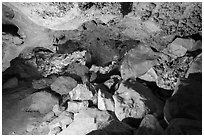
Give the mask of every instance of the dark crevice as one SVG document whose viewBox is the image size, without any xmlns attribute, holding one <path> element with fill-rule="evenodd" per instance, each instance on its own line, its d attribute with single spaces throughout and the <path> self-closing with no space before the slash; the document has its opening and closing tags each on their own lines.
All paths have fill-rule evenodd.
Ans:
<svg viewBox="0 0 204 137">
<path fill-rule="evenodd" d="M 20 35 L 18 33 L 19 28 L 15 25 L 11 24 L 2 24 L 2 32 L 8 33 L 14 36 L 16 36 L 20 37 Z"/>
<path fill-rule="evenodd" d="M 124 2 L 120 3 L 121 5 L 121 12 L 123 15 L 124 16 L 131 12 L 132 11 L 132 7 L 133 3 L 131 2 Z"/>
</svg>

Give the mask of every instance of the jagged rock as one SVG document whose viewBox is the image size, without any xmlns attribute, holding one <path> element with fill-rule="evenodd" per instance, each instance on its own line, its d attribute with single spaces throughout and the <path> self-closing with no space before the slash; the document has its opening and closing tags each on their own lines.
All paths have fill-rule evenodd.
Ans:
<svg viewBox="0 0 204 137">
<path fill-rule="evenodd" d="M 130 50 L 125 56 L 120 68 L 121 75 L 122 79 L 126 80 L 127 79 L 133 77 L 139 77 L 145 74 L 149 69 L 155 65 L 156 65 L 156 60 L 157 56 L 150 47 L 147 46 L 143 44 L 139 44 L 136 48 Z"/>
<path fill-rule="evenodd" d="M 164 134 L 164 130 L 163 129 L 160 125 L 158 120 L 157 119 L 154 115 L 149 114 L 145 116 L 141 122 L 141 123 L 137 131 L 136 132 L 137 135 L 159 135 Z"/>
<path fill-rule="evenodd" d="M 146 87 L 140 83 L 132 79 L 125 81 L 120 84 L 119 89 L 115 92 L 115 96 L 114 94 L 113 97 L 115 104 L 115 114 L 120 121 L 127 117 L 139 118 L 143 118 L 146 114 L 151 113 L 152 113 L 157 116 L 161 115 L 162 114 L 163 104 L 152 92 L 148 87 Z"/>
<path fill-rule="evenodd" d="M 49 128 L 48 123 L 50 122 L 42 122 L 37 129 L 37 132 L 42 135 L 47 135 L 49 132 Z"/>
<path fill-rule="evenodd" d="M 60 127 L 57 127 L 53 128 L 53 129 L 49 131 L 48 135 L 55 135 L 59 134 L 62 130 Z"/>
<path fill-rule="evenodd" d="M 88 133 L 88 135 L 133 135 L 133 128 L 132 128 L 126 124 L 117 120 L 112 120 L 108 125 L 101 129 L 92 131 L 93 132 Z"/>
<path fill-rule="evenodd" d="M 21 101 L 21 103 L 26 104 L 27 104 L 26 106 L 28 107 L 24 108 L 21 108 L 24 110 L 30 112 L 34 111 L 39 112 L 42 114 L 46 114 L 46 113 L 50 112 L 55 104 L 58 104 L 58 99 L 51 94 L 45 91 L 41 91 L 39 92 L 33 93 L 33 94 L 27 97 Z"/>
<path fill-rule="evenodd" d="M 115 92 L 116 86 L 121 79 L 122 78 L 118 75 L 112 75 L 110 79 L 104 82 L 104 85 L 108 87 L 110 90 L 114 90 Z"/>
<path fill-rule="evenodd" d="M 54 82 L 54 83 L 51 84 L 51 89 L 56 92 L 60 94 L 60 95 L 67 94 L 73 89 L 77 86 L 77 83 L 73 78 L 64 76 L 61 76 L 57 78 Z"/>
<path fill-rule="evenodd" d="M 197 57 L 196 58 L 192 63 L 190 66 L 190 67 L 187 72 L 185 77 L 188 78 L 188 76 L 192 73 L 202 73 L 202 54 L 201 54 Z"/>
<path fill-rule="evenodd" d="M 58 77 L 52 76 L 54 77 L 47 78 L 43 78 L 39 80 L 33 80 L 32 84 L 34 89 L 42 89 L 50 86 L 57 78 Z"/>
<path fill-rule="evenodd" d="M 73 122 L 73 114 L 66 111 L 63 111 L 58 117 L 54 119 L 49 123 L 49 127 L 50 131 L 56 130 L 55 129 L 56 127 L 60 127 L 60 128 L 64 129 Z"/>
<path fill-rule="evenodd" d="M 7 82 L 3 84 L 3 89 L 14 88 L 18 86 L 18 79 L 15 77 L 12 78 L 6 81 Z"/>
<path fill-rule="evenodd" d="M 89 68 L 84 65 L 76 63 L 73 63 L 69 65 L 66 71 L 67 73 L 79 76 L 84 84 L 85 83 L 88 81 L 87 73 L 88 75 L 89 69 Z"/>
<path fill-rule="evenodd" d="M 77 113 L 84 109 L 88 108 L 89 103 L 87 102 L 89 101 L 76 102 L 78 101 L 68 101 L 68 109 L 67 107 L 66 111 L 74 113 Z"/>
<path fill-rule="evenodd" d="M 143 75 L 139 77 L 139 78 L 143 80 L 152 82 L 156 82 L 156 81 L 158 77 L 154 69 L 152 68 L 150 69 Z"/>
<path fill-rule="evenodd" d="M 110 114 L 106 111 L 101 111 L 97 109 L 93 108 L 87 108 L 86 110 L 80 111 L 80 112 L 75 114 L 74 119 L 74 120 L 67 128 L 62 131 L 59 135 L 68 135 L 66 134 L 73 135 L 84 135 L 92 131 L 103 127 L 108 124 L 111 120 L 112 118 Z"/>
<path fill-rule="evenodd" d="M 92 91 L 89 90 L 87 86 L 88 85 L 82 84 L 78 84 L 73 90 L 69 92 L 70 98 L 72 100 L 91 100 L 93 96 L 93 95 Z"/>
<path fill-rule="evenodd" d="M 174 91 L 173 96 L 167 100 L 164 109 L 164 117 L 167 122 L 170 122 L 172 119 L 177 118 L 189 118 L 195 120 L 201 120 L 202 118 L 202 86 L 201 81 L 196 81 L 193 79 L 180 79 L 180 81 L 177 86 L 177 87 Z"/>
<path fill-rule="evenodd" d="M 175 118 L 177 119 L 173 119 L 169 124 L 166 130 L 165 131 L 166 134 L 169 135 L 202 135 L 202 121 L 196 120 L 187 119 L 183 118 Z"/>
<path fill-rule="evenodd" d="M 115 105 L 114 106 L 114 101 L 111 94 L 108 92 L 102 89 L 99 89 L 98 92 L 98 109 L 101 110 L 107 110 L 112 111 L 116 110 L 114 109 Z"/>
</svg>

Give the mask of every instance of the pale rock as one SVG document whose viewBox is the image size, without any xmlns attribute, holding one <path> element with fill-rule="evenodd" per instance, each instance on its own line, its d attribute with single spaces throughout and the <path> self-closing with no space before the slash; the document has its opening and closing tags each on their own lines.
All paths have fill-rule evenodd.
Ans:
<svg viewBox="0 0 204 137">
<path fill-rule="evenodd" d="M 143 75 L 139 77 L 139 78 L 143 80 L 152 82 L 156 82 L 156 81 L 158 77 L 154 69 L 152 68 L 150 69 Z"/>
<path fill-rule="evenodd" d="M 73 118 L 73 114 L 69 113 L 70 112 L 63 111 L 58 117 L 54 119 L 49 123 L 49 128 L 51 132 L 53 129 L 57 127 L 62 127 L 60 128 L 65 129 L 67 125 L 68 126 L 71 122 L 72 124 Z"/>
<path fill-rule="evenodd" d="M 18 79 L 15 77 L 12 78 L 7 81 L 5 81 L 7 82 L 3 84 L 3 89 L 14 88 L 18 86 Z"/>
<path fill-rule="evenodd" d="M 27 125 L 26 131 L 28 132 L 32 132 L 35 127 L 34 125 L 29 125 L 31 124 Z"/>
<path fill-rule="evenodd" d="M 57 104 L 58 104 L 58 99 L 51 94 L 45 91 L 42 91 L 34 93 L 33 94 L 29 96 L 24 99 L 23 99 L 21 103 L 26 104 L 26 108 L 21 108 L 27 111 L 37 111 L 41 113 L 41 114 L 45 114 L 51 111 L 54 105 Z"/>
<path fill-rule="evenodd" d="M 177 119 L 173 119 L 169 124 L 165 131 L 166 134 L 169 135 L 202 135 L 202 121 L 198 120 L 194 120 L 182 118 L 175 118 Z"/>
<path fill-rule="evenodd" d="M 120 121 L 121 121 L 125 118 L 129 117 L 138 118 L 142 118 L 147 114 L 151 112 L 152 113 L 156 116 L 160 116 L 162 114 L 163 108 L 163 103 L 155 96 L 154 95 L 150 89 L 146 87 L 142 84 L 132 79 L 125 81 L 120 84 L 119 89 L 115 92 L 115 96 L 114 94 L 113 97 L 115 104 L 115 114 Z"/>
<path fill-rule="evenodd" d="M 88 88 L 85 84 L 78 84 L 73 90 L 69 92 L 69 93 L 71 100 L 91 100 L 91 99 L 93 96 L 93 94 Z"/>
<path fill-rule="evenodd" d="M 157 119 L 154 115 L 149 114 L 145 116 L 141 122 L 139 127 L 136 133 L 138 135 L 159 135 L 164 134 L 164 130 L 163 129 L 159 123 L 159 121 Z"/>
<path fill-rule="evenodd" d="M 67 94 L 68 93 L 74 88 L 77 86 L 77 83 L 73 78 L 64 76 L 61 76 L 57 78 L 54 83 L 51 84 L 51 89 L 56 92 L 60 94 L 61 95 Z"/>
<path fill-rule="evenodd" d="M 78 101 L 68 101 L 68 106 L 66 110 L 66 111 L 75 113 L 79 112 L 84 109 L 88 108 L 89 103 L 87 102 L 89 101 L 76 102 Z"/>
<path fill-rule="evenodd" d="M 114 101 L 111 94 L 108 92 L 104 90 L 99 89 L 98 92 L 98 109 L 101 110 L 105 110 L 114 111 L 114 105 L 115 107 L 114 102 Z"/>
<path fill-rule="evenodd" d="M 51 121 L 51 120 L 54 116 L 54 112 L 52 111 L 50 111 L 50 112 L 46 114 L 43 118 L 43 121 Z"/>
<path fill-rule="evenodd" d="M 143 75 L 152 67 L 157 63 L 156 59 L 158 58 L 157 54 L 153 52 L 151 48 L 143 44 L 140 44 L 135 48 L 128 51 L 124 58 L 120 67 L 121 76 L 123 80 L 127 80 L 129 78 L 135 78 L 139 77 Z"/>
<path fill-rule="evenodd" d="M 55 135 L 59 134 L 62 130 L 60 127 L 57 127 L 53 128 L 53 129 L 49 131 L 48 135 Z"/>
<path fill-rule="evenodd" d="M 60 106 L 57 104 L 53 106 L 52 112 L 53 112 L 55 116 L 59 116 L 62 112 L 60 109 Z"/>
</svg>

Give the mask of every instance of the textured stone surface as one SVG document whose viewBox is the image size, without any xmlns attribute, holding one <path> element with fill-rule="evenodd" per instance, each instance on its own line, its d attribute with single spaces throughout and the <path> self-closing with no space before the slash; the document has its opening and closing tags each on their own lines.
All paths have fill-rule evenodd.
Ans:
<svg viewBox="0 0 204 137">
<path fill-rule="evenodd" d="M 77 113 L 84 109 L 88 108 L 89 103 L 88 102 L 88 101 L 77 102 L 75 101 L 68 101 L 68 109 L 67 107 L 66 111 L 74 113 Z"/>
<path fill-rule="evenodd" d="M 127 80 L 129 81 L 125 81 L 122 83 L 121 84 L 113 97 L 115 102 L 115 113 L 118 119 L 121 120 L 122 120 L 127 117 L 139 118 L 143 118 L 146 114 L 151 113 L 153 113 L 158 116 L 159 115 L 161 115 L 163 107 L 162 102 L 156 98 L 150 89 L 141 84 L 134 80 Z"/>
<path fill-rule="evenodd" d="M 77 82 L 72 78 L 71 77 L 61 76 L 62 77 L 58 77 L 51 85 L 51 89 L 56 92 L 60 94 L 60 95 L 67 94 L 73 89 L 77 86 Z"/>
</svg>

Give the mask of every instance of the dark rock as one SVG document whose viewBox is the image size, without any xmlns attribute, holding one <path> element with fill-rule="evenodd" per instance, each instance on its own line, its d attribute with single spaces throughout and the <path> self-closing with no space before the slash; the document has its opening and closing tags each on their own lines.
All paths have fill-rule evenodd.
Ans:
<svg viewBox="0 0 204 137">
<path fill-rule="evenodd" d="M 34 89 L 41 89 L 49 87 L 52 83 L 54 83 L 57 78 L 56 76 L 52 76 L 48 78 L 44 78 L 37 80 L 33 80 L 32 84 Z"/>
<path fill-rule="evenodd" d="M 7 81 L 6 80 L 6 84 L 5 82 L 2 87 L 3 89 L 14 88 L 18 86 L 18 79 L 15 77 L 12 78 Z"/>
<path fill-rule="evenodd" d="M 173 119 L 178 118 L 186 118 L 196 120 L 201 120 L 202 118 L 202 86 L 201 81 L 196 81 L 193 79 L 181 79 L 177 86 L 177 87 L 174 91 L 173 96 L 167 100 L 164 109 L 164 113 L 165 119 L 168 123 L 169 122 Z"/>
<path fill-rule="evenodd" d="M 149 114 L 145 116 L 141 122 L 141 123 L 136 133 L 136 134 L 141 135 L 159 135 L 164 134 L 164 130 L 163 129 L 160 125 L 156 117 L 150 114 Z"/>
<path fill-rule="evenodd" d="M 177 119 L 173 119 L 169 124 L 166 130 L 165 131 L 166 134 L 169 135 L 202 135 L 202 121 L 196 120 L 187 119 L 183 118 L 175 118 Z"/>
</svg>

